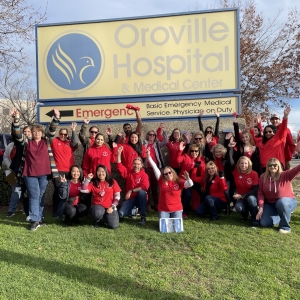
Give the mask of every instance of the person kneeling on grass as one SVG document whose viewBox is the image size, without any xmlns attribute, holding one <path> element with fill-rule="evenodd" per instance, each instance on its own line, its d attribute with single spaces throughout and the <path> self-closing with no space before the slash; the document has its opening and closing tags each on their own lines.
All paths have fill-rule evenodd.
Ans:
<svg viewBox="0 0 300 300">
<path fill-rule="evenodd" d="M 276 224 L 278 224 L 280 234 L 281 233 L 290 233 L 291 229 L 290 224 L 291 214 L 297 206 L 297 201 L 293 192 L 291 182 L 300 172 L 300 164 L 292 169 L 285 171 L 282 170 L 280 161 L 274 157 L 268 160 L 266 167 L 266 171 L 260 177 L 259 181 L 258 200 L 259 210 L 256 219 L 259 220 L 262 227 L 271 227 Z M 296 151 L 300 151 L 300 143 L 298 142 Z"/>
<path fill-rule="evenodd" d="M 91 207 L 92 215 L 95 221 L 94 227 L 98 229 L 100 222 L 104 217 L 109 229 L 114 229 L 118 228 L 119 224 L 119 218 L 117 210 L 117 206 L 119 202 L 121 189 L 118 184 L 114 179 L 110 177 L 108 170 L 105 166 L 100 164 L 96 168 L 96 177 L 92 173 L 88 174 L 87 178 L 82 186 L 82 192 L 85 193 L 92 192 L 92 200 Z"/>
<path fill-rule="evenodd" d="M 58 203 L 58 207 L 57 211 L 60 218 L 63 219 L 63 215 L 66 225 L 72 226 L 74 222 L 75 223 L 79 223 L 78 217 L 83 216 L 87 214 L 88 208 L 83 202 L 82 204 L 83 198 L 81 192 L 81 187 L 83 179 L 83 172 L 81 168 L 77 165 L 73 165 L 70 169 L 68 176 L 71 180 L 67 180 L 64 174 L 60 176 L 60 185 L 58 188 L 58 195 L 60 199 Z"/>
<path fill-rule="evenodd" d="M 146 192 L 149 187 L 149 179 L 146 173 L 143 168 L 143 164 L 142 160 L 139 156 L 133 160 L 133 168 L 130 170 L 125 167 L 121 162 L 121 154 L 123 150 L 122 146 L 118 147 L 117 164 L 117 169 L 121 175 L 125 179 L 126 185 L 126 191 L 125 200 L 122 204 L 119 213 L 120 219 L 131 214 L 133 208 L 136 207 L 140 209 L 141 218 L 139 222 L 140 225 L 145 225 L 146 221 L 147 194 Z"/>
<path fill-rule="evenodd" d="M 149 148 L 147 151 L 147 158 L 154 171 L 156 179 L 158 180 L 159 189 L 160 191 L 158 207 L 158 212 L 159 218 L 182 218 L 182 214 L 183 208 L 181 200 L 181 193 L 183 189 L 187 189 L 193 186 L 193 181 L 191 180 L 187 171 L 184 171 L 183 176 L 185 180 L 179 178 L 176 173 L 171 167 L 167 167 L 163 168 L 161 173 L 155 163 L 151 157 Z"/>
</svg>

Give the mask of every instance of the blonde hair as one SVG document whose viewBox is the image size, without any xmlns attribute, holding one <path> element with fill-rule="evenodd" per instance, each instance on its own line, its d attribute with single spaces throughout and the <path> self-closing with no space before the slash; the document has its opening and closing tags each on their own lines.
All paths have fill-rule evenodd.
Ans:
<svg viewBox="0 0 300 300">
<path fill-rule="evenodd" d="M 44 127 L 42 125 L 38 124 L 34 125 L 31 127 L 31 131 L 33 134 L 33 131 L 41 131 L 43 135 L 44 133 Z"/>
<path fill-rule="evenodd" d="M 194 133 L 193 136 L 192 141 L 194 145 L 195 141 L 195 137 L 198 135 L 200 135 L 202 138 L 203 139 L 199 142 L 203 145 L 205 145 L 205 139 L 203 131 L 198 131 Z"/>
<path fill-rule="evenodd" d="M 253 139 L 252 135 L 249 130 L 246 130 L 242 132 L 242 137 L 244 134 L 248 134 L 249 138 L 249 141 L 252 146 L 256 146 L 256 145 Z"/>
<path fill-rule="evenodd" d="M 246 156 L 241 156 L 237 162 L 236 167 L 237 165 L 237 169 L 239 173 L 243 173 L 242 172 L 239 165 L 241 160 L 243 159 L 247 161 L 248 163 L 248 168 L 246 174 L 249 174 L 252 170 L 252 161 Z"/>
<path fill-rule="evenodd" d="M 178 182 L 179 182 L 179 178 L 177 174 L 173 168 L 168 166 L 165 167 L 161 169 L 161 173 L 162 179 L 166 182 L 168 181 L 165 178 L 164 171 L 168 168 L 170 170 L 173 175 L 173 181 Z"/>
<path fill-rule="evenodd" d="M 215 158 L 214 152 L 216 151 L 214 150 L 218 150 L 222 151 L 222 154 L 223 158 L 225 157 L 227 150 L 224 146 L 220 144 L 217 144 L 211 148 L 213 149 L 211 150 L 214 158 Z"/>
<path fill-rule="evenodd" d="M 276 181 L 279 179 L 280 175 L 282 172 L 283 171 L 281 165 L 280 161 L 276 158 L 270 158 L 267 163 L 266 166 L 266 170 L 264 174 L 264 182 L 266 182 L 266 181 L 270 176 L 271 178 L 271 173 L 269 169 L 268 164 L 273 163 L 273 164 L 277 164 L 278 165 L 278 169 L 273 179 Z"/>
<path fill-rule="evenodd" d="M 216 165 L 213 161 L 209 161 L 206 165 L 205 173 L 206 173 L 205 177 L 204 182 L 208 180 L 210 176 L 208 173 L 208 169 L 211 167 L 214 167 L 215 171 L 215 174 L 213 175 L 217 176 L 218 174 L 218 170 Z"/>
</svg>

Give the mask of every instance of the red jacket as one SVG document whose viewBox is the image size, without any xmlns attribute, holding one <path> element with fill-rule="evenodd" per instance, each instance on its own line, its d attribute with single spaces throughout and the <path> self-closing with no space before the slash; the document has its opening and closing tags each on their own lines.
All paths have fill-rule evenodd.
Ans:
<svg viewBox="0 0 300 300">
<path fill-rule="evenodd" d="M 300 165 L 299 165 L 289 170 L 281 172 L 279 179 L 275 182 L 272 178 L 268 178 L 264 183 L 264 174 L 261 175 L 259 179 L 258 201 L 259 207 L 264 207 L 264 202 L 268 202 L 275 203 L 279 198 L 286 197 L 295 198 L 292 188 L 291 183 L 292 179 L 297 176 L 300 172 Z"/>
<path fill-rule="evenodd" d="M 213 180 L 209 191 L 209 195 L 213 196 L 218 198 L 224 202 L 227 202 L 224 191 L 225 192 L 228 188 L 225 178 L 222 178 L 222 179 L 218 176 L 216 176 Z M 206 181 L 204 184 L 204 190 L 206 187 Z"/>
<path fill-rule="evenodd" d="M 122 163 L 117 163 L 116 165 L 118 170 L 121 175 L 125 180 L 126 184 L 126 193 L 130 190 L 135 189 L 140 187 L 142 190 L 147 191 L 150 185 L 148 176 L 142 168 L 138 173 L 135 173 L 131 166 L 131 169 L 127 169 Z M 130 198 L 135 198 L 137 195 L 137 193 L 131 193 Z"/>
<path fill-rule="evenodd" d="M 189 174 L 194 167 L 195 163 L 199 162 L 199 163 L 203 161 L 205 165 L 205 163 L 203 159 L 201 160 L 202 157 L 193 158 L 189 155 L 179 150 L 177 153 L 177 161 L 180 165 L 181 163 L 181 170 L 179 175 L 180 179 L 184 173 L 184 171 L 187 171 Z"/>
<path fill-rule="evenodd" d="M 262 167 L 265 168 L 267 163 L 270 158 L 276 158 L 280 161 L 283 166 L 285 166 L 285 153 L 284 153 L 286 141 L 287 131 L 287 119 L 283 119 L 283 121 L 280 127 L 273 137 L 264 144 L 261 141 L 258 145 L 258 147 L 260 151 L 260 162 Z"/>
<path fill-rule="evenodd" d="M 100 164 L 105 165 L 108 170 L 109 173 L 111 173 L 111 163 L 115 162 L 116 160 L 116 156 L 117 148 L 114 148 L 114 150 L 112 150 L 105 145 L 105 144 L 100 147 L 97 147 L 94 143 L 86 152 L 84 156 L 82 167 L 84 176 L 87 177 L 88 174 L 91 173 L 95 175 L 96 169 L 96 167 Z"/>
<path fill-rule="evenodd" d="M 139 157 L 138 153 L 128 144 L 124 144 L 122 145 L 123 149 L 121 156 L 122 164 L 128 169 L 132 169 L 133 165 L 133 162 L 135 158 Z M 142 149 L 142 153 L 141 158 L 145 159 L 146 157 L 146 148 L 143 144 Z"/>
<path fill-rule="evenodd" d="M 203 184 L 203 181 L 205 177 L 206 173 L 205 174 L 206 167 L 205 163 L 205 159 L 202 155 L 201 159 L 200 164 L 198 168 L 192 168 L 190 172 L 190 177 L 194 183 Z"/>
<path fill-rule="evenodd" d="M 287 162 L 291 160 L 293 156 L 296 146 L 292 136 L 291 132 L 289 128 L 287 128 L 286 142 L 284 150 L 285 158 L 285 162 Z M 278 131 L 282 124 L 282 123 L 277 126 L 277 129 Z"/>
</svg>

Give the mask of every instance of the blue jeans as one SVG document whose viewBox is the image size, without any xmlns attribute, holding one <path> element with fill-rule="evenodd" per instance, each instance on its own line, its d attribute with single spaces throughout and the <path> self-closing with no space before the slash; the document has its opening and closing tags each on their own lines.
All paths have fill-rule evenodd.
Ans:
<svg viewBox="0 0 300 300">
<path fill-rule="evenodd" d="M 31 222 L 38 222 L 42 221 L 43 214 L 44 208 L 44 195 L 48 184 L 47 175 L 46 175 L 34 177 L 28 176 L 24 176 L 24 181 L 26 185 L 29 201 L 29 216 L 31 220 Z"/>
<path fill-rule="evenodd" d="M 236 201 L 235 207 L 236 211 L 240 213 L 244 216 L 248 218 L 248 214 L 250 211 L 251 217 L 251 222 L 253 225 L 256 224 L 258 225 L 258 221 L 256 220 L 256 216 L 258 212 L 257 205 L 257 198 L 254 196 L 250 196 L 246 198 L 248 199 L 240 199 Z"/>
<path fill-rule="evenodd" d="M 158 212 L 158 217 L 161 218 L 182 218 L 182 210 L 178 210 L 180 211 L 169 212 L 165 212 L 165 211 Z"/>
<path fill-rule="evenodd" d="M 12 187 L 12 193 L 10 199 L 8 210 L 8 212 L 16 213 L 14 212 L 16 211 L 21 195 L 21 189 L 20 185 L 17 184 Z"/>
<path fill-rule="evenodd" d="M 291 212 L 294 211 L 297 206 L 297 202 L 295 198 L 283 197 L 278 199 L 275 203 L 271 203 L 265 202 L 264 204 L 263 213 L 260 221 L 260 225 L 263 227 L 271 227 L 275 225 L 275 224 L 279 224 L 279 229 L 291 230 L 289 223 L 291 218 Z"/>
<path fill-rule="evenodd" d="M 119 211 L 119 215 L 121 219 L 122 218 L 124 217 L 132 214 L 132 210 L 134 207 L 138 207 L 140 210 L 140 215 L 144 217 L 146 217 L 147 197 L 146 191 L 140 190 L 135 198 L 129 199 L 123 202 Z"/>
<path fill-rule="evenodd" d="M 196 210 L 196 213 L 200 216 L 204 216 L 206 212 L 207 209 L 209 209 L 211 219 L 215 219 L 218 217 L 217 210 L 226 208 L 227 203 L 218 198 L 211 195 L 207 195 L 204 200 L 205 201 L 201 203 Z"/>
</svg>

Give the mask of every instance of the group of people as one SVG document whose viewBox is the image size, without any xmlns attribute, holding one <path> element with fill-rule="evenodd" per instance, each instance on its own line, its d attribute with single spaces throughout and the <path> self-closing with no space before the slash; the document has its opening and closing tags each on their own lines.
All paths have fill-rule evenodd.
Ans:
<svg viewBox="0 0 300 300">
<path fill-rule="evenodd" d="M 148 131 L 143 139 L 142 131 L 143 127 L 138 106 L 129 106 L 136 112 L 137 126 L 135 132 L 129 123 L 123 125 L 124 133 L 118 133 L 113 140 L 111 128 L 107 128 L 105 137 L 96 125 L 88 128 L 89 120 L 85 118 L 78 136 L 76 132 L 76 123 L 71 123 L 71 134 L 67 128 L 60 128 L 58 136 L 54 136 L 60 121 L 60 112 L 54 107 L 52 121 L 45 130 L 41 125 L 27 126 L 20 130 L 19 113 L 14 107 L 11 111 L 13 144 L 8 151 L 10 162 L 6 163 L 18 176 L 18 181 L 13 189 L 7 216 L 13 216 L 21 195 L 23 199 L 23 207 L 28 219 L 31 223 L 30 230 L 35 230 L 44 224 L 44 198 L 48 182 L 51 178 L 54 184 L 53 203 L 53 216 L 60 216 L 68 226 L 79 222 L 79 218 L 91 213 L 97 228 L 103 219 L 108 227 L 114 229 L 118 227 L 120 218 L 135 215 L 138 209 L 140 215 L 139 224 L 145 225 L 147 211 L 158 211 L 159 218 L 187 218 L 192 207 L 200 217 L 209 217 L 212 222 L 218 220 L 220 210 L 229 210 L 232 203 L 245 221 L 249 219 L 252 227 L 267 227 L 278 224 L 280 232 L 289 234 L 291 213 L 298 206 L 291 187 L 291 180 L 300 173 L 300 165 L 289 170 L 289 163 L 295 150 L 300 151 L 300 141 L 296 146 L 287 125 L 290 108 L 286 107 L 281 124 L 278 115 L 271 115 L 271 124 L 262 128 L 260 115 L 255 123 L 241 133 L 234 113 L 233 118 L 233 130 L 225 135 L 224 143 L 220 143 L 219 132 L 219 116 L 216 112 L 217 121 L 214 129 L 210 125 L 204 129 L 201 118 L 205 111 L 200 111 L 198 118 L 199 130 L 192 134 L 175 128 L 168 137 L 165 124 L 161 123 L 158 129 Z M 120 184 L 112 175 L 111 166 L 113 162 L 124 181 L 125 187 L 125 196 L 122 200 Z M 74 153 L 79 145 L 78 137 L 84 148 L 82 165 L 75 164 Z M 165 147 L 169 155 L 169 164 L 165 165 L 165 157 L 161 151 Z"/>
</svg>

